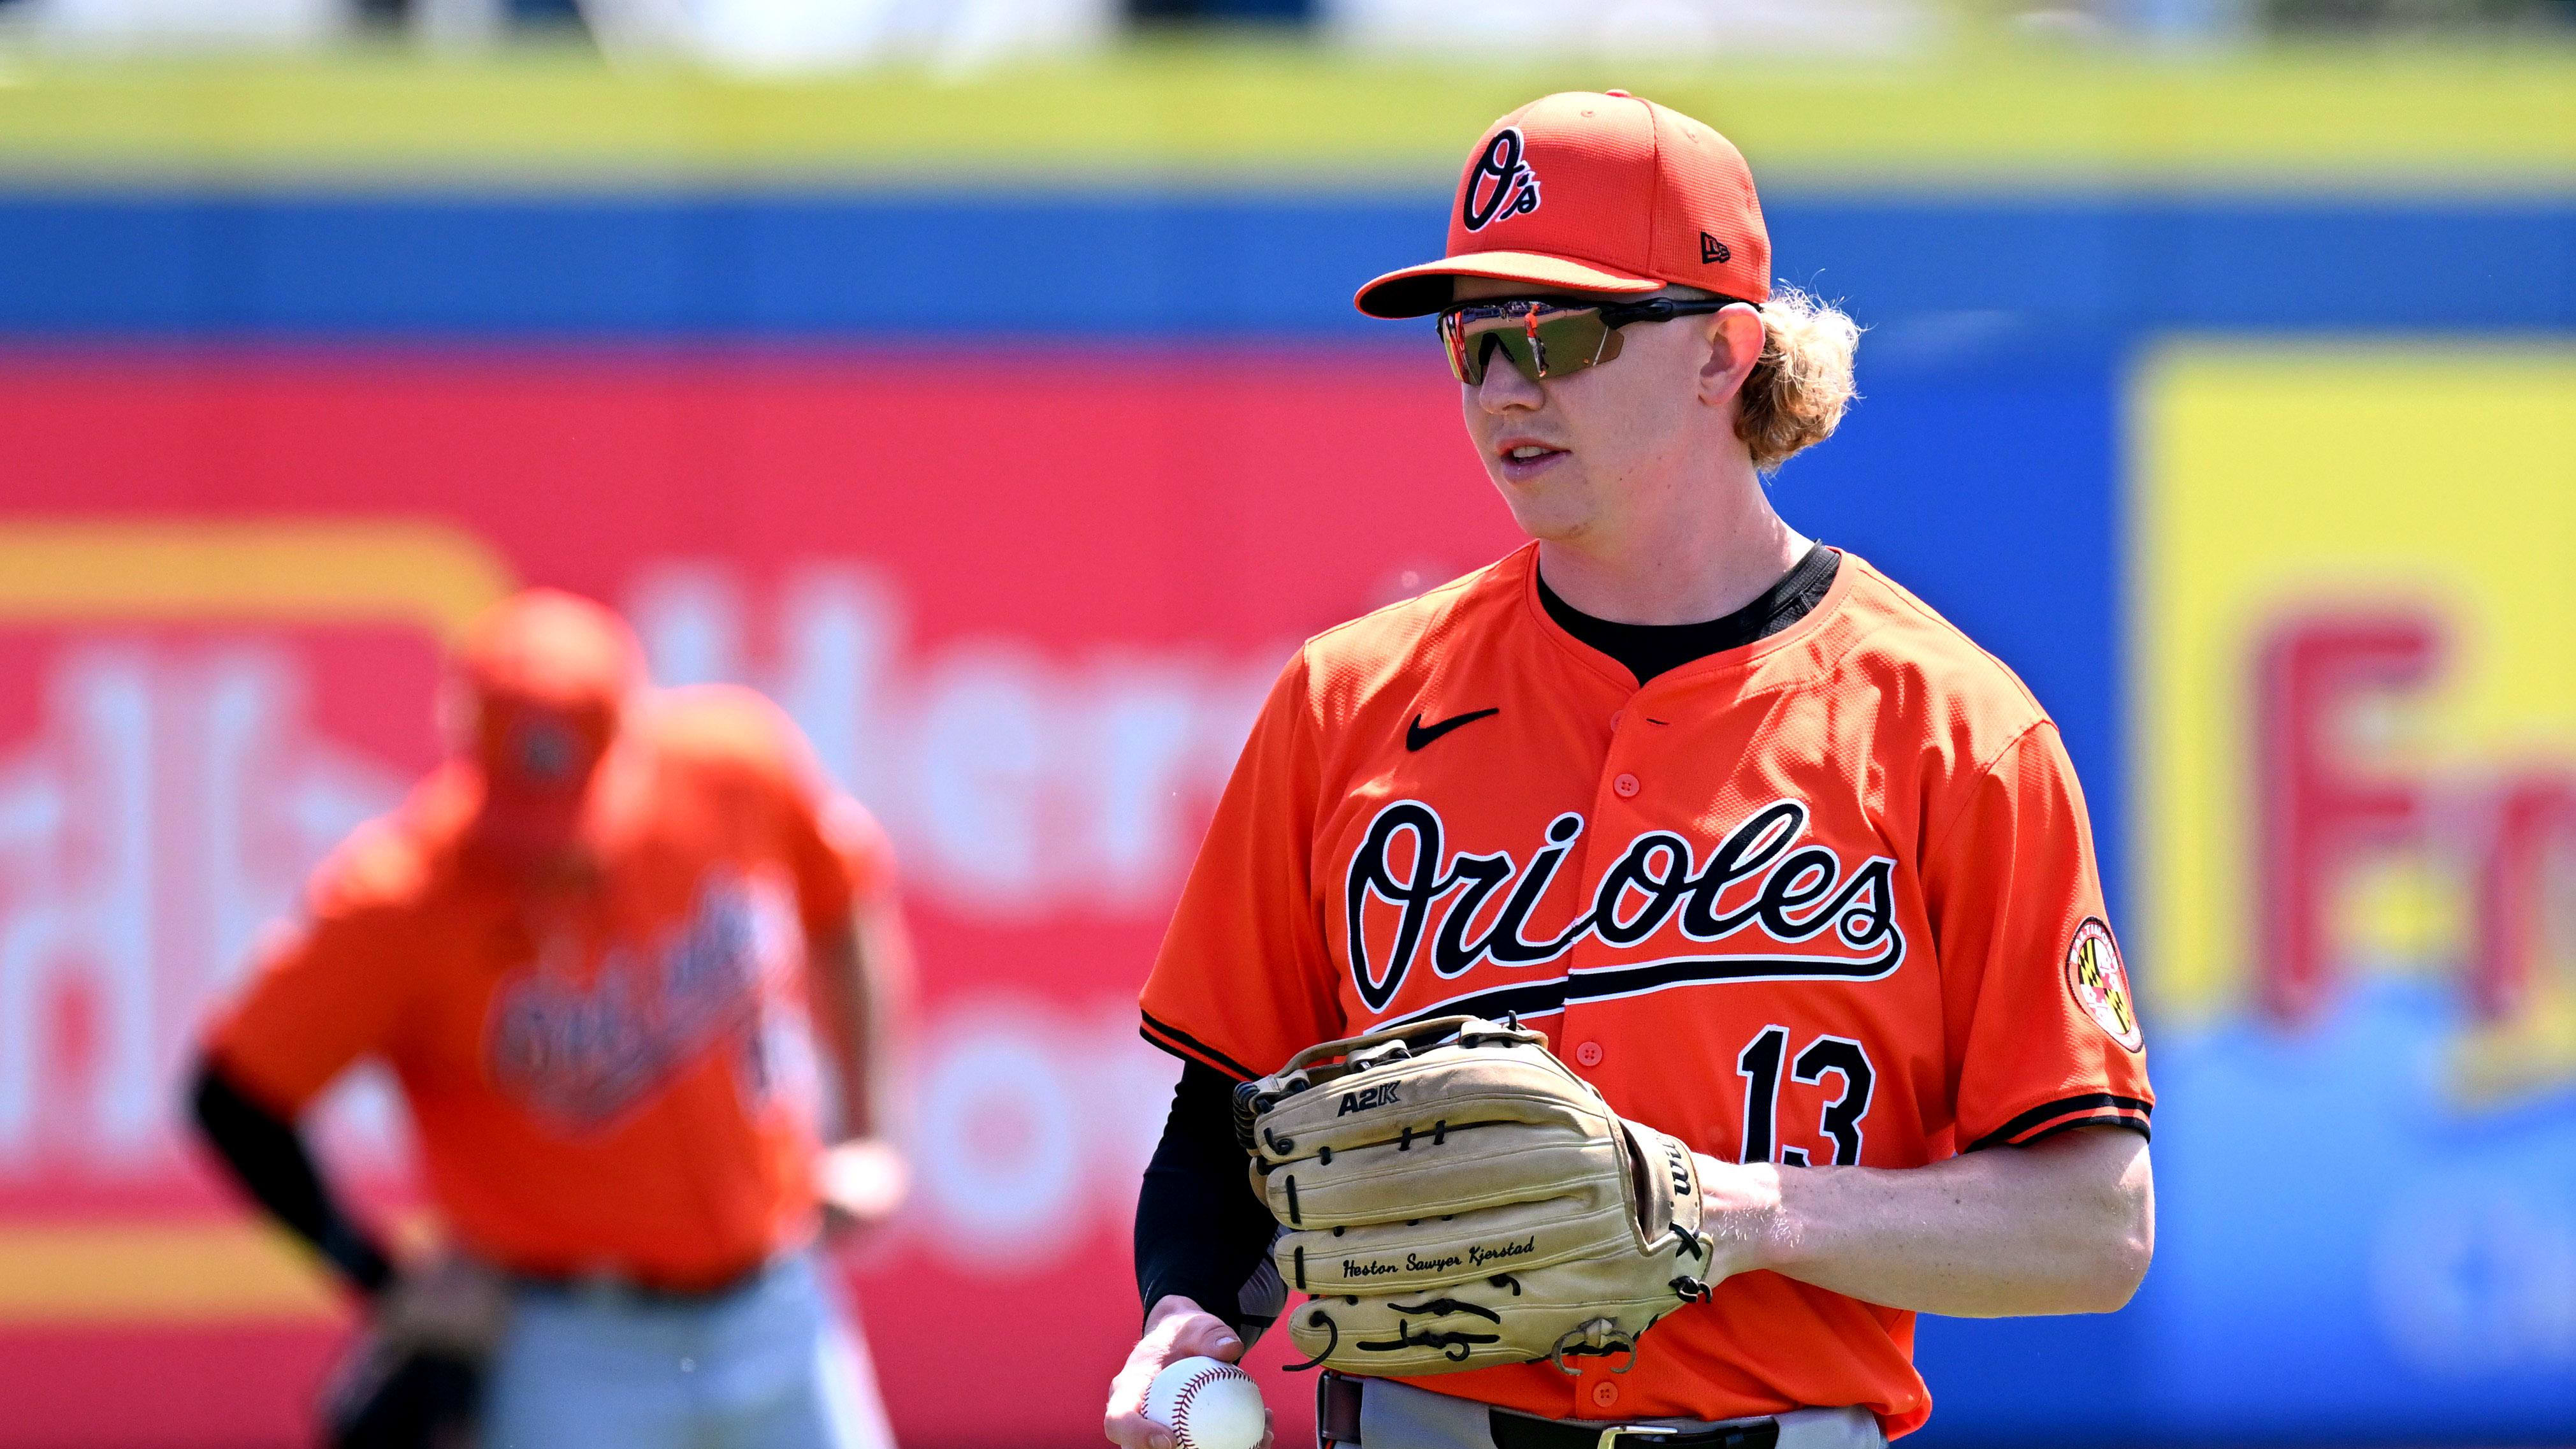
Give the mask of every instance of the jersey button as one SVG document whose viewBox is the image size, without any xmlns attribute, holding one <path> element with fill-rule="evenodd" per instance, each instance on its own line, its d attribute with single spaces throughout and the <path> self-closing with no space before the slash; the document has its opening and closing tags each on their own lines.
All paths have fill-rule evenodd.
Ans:
<svg viewBox="0 0 2576 1449">
<path fill-rule="evenodd" d="M 1614 731 L 1618 730 L 1621 726 L 1624 718 L 1624 709 L 1615 710 L 1610 718 L 1610 724 Z"/>
<path fill-rule="evenodd" d="M 1616 1382 L 1605 1379 L 1595 1383 L 1590 1395 L 1596 1405 L 1606 1408 L 1615 1404 L 1619 1396 L 1619 1388 Z"/>
<path fill-rule="evenodd" d="M 1605 1049 L 1598 1041 L 1587 1041 L 1578 1045 L 1575 1052 L 1576 1059 L 1579 1064 L 1586 1067 L 1598 1066 L 1605 1057 Z"/>
<path fill-rule="evenodd" d="M 1616 776 L 1612 783 L 1613 791 L 1622 798 L 1633 798 L 1640 792 L 1641 784 L 1637 776 L 1632 773 L 1623 772 Z"/>
</svg>

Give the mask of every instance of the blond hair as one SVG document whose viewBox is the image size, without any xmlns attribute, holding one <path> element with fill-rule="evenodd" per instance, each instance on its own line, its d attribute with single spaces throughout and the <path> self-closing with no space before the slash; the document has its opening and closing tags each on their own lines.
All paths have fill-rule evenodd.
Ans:
<svg viewBox="0 0 2576 1449">
<path fill-rule="evenodd" d="M 1764 349 L 1740 387 L 1735 432 L 1747 445 L 1757 471 L 1773 473 L 1792 456 L 1830 437 L 1857 396 L 1853 363 L 1861 328 L 1834 304 L 1793 286 L 1781 285 L 1757 308 L 1765 329 Z"/>
<path fill-rule="evenodd" d="M 1739 388 L 1735 430 L 1759 472 L 1769 475 L 1794 455 L 1830 437 L 1856 398 L 1854 363 L 1861 327 L 1835 304 L 1789 284 L 1779 284 L 1768 301 L 1754 305 L 1766 331 L 1763 350 Z M 1677 283 L 1663 294 L 1711 300 L 1720 294 Z"/>
</svg>

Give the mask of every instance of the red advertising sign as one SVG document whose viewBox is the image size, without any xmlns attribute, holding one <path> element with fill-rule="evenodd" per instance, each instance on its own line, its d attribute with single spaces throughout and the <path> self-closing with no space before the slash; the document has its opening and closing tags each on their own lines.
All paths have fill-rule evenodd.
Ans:
<svg viewBox="0 0 2576 1449">
<path fill-rule="evenodd" d="M 0 856 L 0 1403 L 0 1445 L 294 1443 L 341 1320 L 328 1288 L 219 1190 L 182 1131 L 179 1081 L 196 1028 L 321 851 L 434 759 L 431 700 L 441 639 L 514 582 L 557 583 L 619 604 L 635 621 L 664 680 L 746 679 L 779 698 L 897 840 L 925 978 L 907 1114 L 918 1185 L 905 1217 L 853 1260 L 860 1307 L 897 1429 L 909 1445 L 1080 1444 L 1096 1433 L 1107 1376 L 1137 1324 L 1127 1242 L 1135 1187 L 1177 1069 L 1135 1036 L 1134 997 L 1210 805 L 1260 695 L 1299 637 L 1494 557 L 1515 539 L 1459 436 L 1453 389 L 1429 355 L 1264 353 L 697 354 L 19 353 L 0 362 Z M 363 1077 L 323 1109 L 325 1154 L 404 1232 L 416 1229 L 397 1104 Z M 1271 1381 L 1283 1430 L 1305 1419 L 1307 1383 Z"/>
</svg>

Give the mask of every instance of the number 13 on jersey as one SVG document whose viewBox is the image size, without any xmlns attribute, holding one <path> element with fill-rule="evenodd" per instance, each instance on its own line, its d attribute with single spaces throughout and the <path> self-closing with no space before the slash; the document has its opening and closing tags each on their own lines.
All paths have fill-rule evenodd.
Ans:
<svg viewBox="0 0 2576 1449">
<path fill-rule="evenodd" d="M 1784 1061 L 1793 1082 L 1820 1086 L 1828 1075 L 1838 1078 L 1838 1092 L 1824 1103 L 1815 1131 L 1820 1141 L 1831 1143 L 1830 1165 L 1857 1165 L 1862 1151 L 1863 1127 L 1875 1084 L 1875 1072 L 1860 1042 L 1835 1035 L 1816 1035 L 1790 1059 L 1792 1031 L 1775 1023 L 1759 1031 L 1737 1057 L 1737 1072 L 1747 1082 L 1740 1162 L 1776 1161 L 1801 1168 L 1812 1164 L 1807 1148 L 1781 1144 L 1780 1095 Z"/>
</svg>

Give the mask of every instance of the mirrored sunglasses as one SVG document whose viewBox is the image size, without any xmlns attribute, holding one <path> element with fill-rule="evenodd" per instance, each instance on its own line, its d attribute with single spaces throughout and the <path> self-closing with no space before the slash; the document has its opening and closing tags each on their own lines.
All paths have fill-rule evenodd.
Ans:
<svg viewBox="0 0 2576 1449">
<path fill-rule="evenodd" d="M 1522 376 L 1533 382 L 1563 376 L 1610 360 L 1620 355 L 1620 328 L 1634 322 L 1659 322 L 1686 315 L 1714 313 L 1736 302 L 1734 298 L 1684 299 L 1658 297 L 1634 303 L 1595 304 L 1541 299 L 1518 299 L 1456 307 L 1439 314 L 1438 327 L 1454 377 L 1467 386 L 1478 386 L 1483 382 L 1492 353 L 1499 350 Z"/>
</svg>

